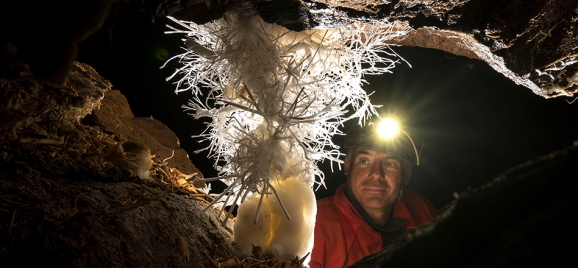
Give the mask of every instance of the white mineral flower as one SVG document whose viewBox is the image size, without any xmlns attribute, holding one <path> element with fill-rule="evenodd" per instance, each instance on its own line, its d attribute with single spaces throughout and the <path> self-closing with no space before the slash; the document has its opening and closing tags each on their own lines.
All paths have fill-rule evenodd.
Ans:
<svg viewBox="0 0 578 268">
<path fill-rule="evenodd" d="M 337 162 L 340 155 L 338 148 L 332 141 L 332 136 L 342 134 L 338 127 L 346 120 L 357 119 L 361 123 L 376 113 L 367 93 L 361 87 L 364 75 L 388 72 L 398 62 L 384 56 L 393 58 L 397 55 L 387 48 L 387 39 L 397 34 L 388 23 L 376 23 L 372 25 L 351 24 L 341 29 L 312 30 L 295 33 L 281 26 L 266 23 L 257 15 L 248 13 L 227 13 L 223 19 L 201 25 L 171 18 L 181 29 L 170 26 L 170 33 L 186 34 L 184 53 L 175 57 L 183 65 L 169 79 L 179 76 L 176 92 L 191 91 L 193 96 L 187 108 L 195 111 L 195 118 L 210 116 L 213 120 L 199 137 L 210 140 L 209 155 L 216 159 L 215 166 L 219 171 L 219 177 L 206 179 L 202 181 L 222 180 L 229 186 L 211 205 L 219 203 L 224 206 L 241 204 L 235 226 L 235 239 L 241 252 L 250 254 L 252 245 L 260 245 L 266 250 L 275 251 L 288 258 L 302 257 L 311 251 L 316 208 L 312 187 L 316 183 L 323 184 L 323 174 L 315 164 L 325 159 Z"/>
</svg>

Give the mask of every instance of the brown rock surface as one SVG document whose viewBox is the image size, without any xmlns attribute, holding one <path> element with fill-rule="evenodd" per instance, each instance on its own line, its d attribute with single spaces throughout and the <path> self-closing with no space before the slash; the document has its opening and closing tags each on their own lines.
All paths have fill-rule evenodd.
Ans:
<svg viewBox="0 0 578 268">
<path fill-rule="evenodd" d="M 202 177 L 202 175 L 189 159 L 186 151 L 179 147 L 179 141 L 176 135 L 165 125 L 160 121 L 150 118 L 146 118 L 134 117 L 127 100 L 118 90 L 111 90 L 106 92 L 100 109 L 95 110 L 90 118 L 93 121 L 104 130 L 125 138 L 146 144 L 150 149 L 152 154 L 163 161 L 165 158 L 168 165 L 176 168 L 183 173 Z"/>
<path fill-rule="evenodd" d="M 163 154 L 169 148 L 179 149 L 174 133 L 159 122 L 151 119 L 134 119 L 127 104 L 116 90 L 116 100 L 103 101 L 102 111 L 107 111 L 110 104 L 110 114 L 102 113 L 97 116 L 106 128 L 108 123 L 118 124 L 117 128 L 102 129 L 97 125 L 90 125 L 94 120 L 80 120 L 98 106 L 111 85 L 86 64 L 74 63 L 71 73 L 61 86 L 52 86 L 28 72 L 15 79 L 0 79 L 2 97 L 2 138 L 0 142 L 0 262 L 3 267 L 143 267 L 210 267 L 219 259 L 226 259 L 233 255 L 230 226 L 223 227 L 215 209 L 203 210 L 213 198 L 197 190 L 190 182 L 190 177 L 157 157 L 148 160 L 151 166 L 149 179 L 140 179 L 132 173 L 135 169 L 128 140 L 113 131 L 133 130 L 134 137 L 146 146 L 151 141 L 153 150 Z"/>
</svg>

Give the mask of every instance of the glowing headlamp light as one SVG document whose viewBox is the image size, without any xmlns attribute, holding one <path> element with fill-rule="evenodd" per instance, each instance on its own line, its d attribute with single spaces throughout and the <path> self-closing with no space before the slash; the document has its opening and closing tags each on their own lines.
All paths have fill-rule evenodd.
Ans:
<svg viewBox="0 0 578 268">
<path fill-rule="evenodd" d="M 392 118 L 384 118 L 378 125 L 376 129 L 378 136 L 385 139 L 390 139 L 396 137 L 401 131 L 409 140 L 414 150 L 415 156 L 416 165 L 419 166 L 419 155 L 416 148 L 412 138 L 410 137 L 408 133 L 401 129 L 400 125 L 399 125 L 398 121 Z"/>
<path fill-rule="evenodd" d="M 377 127 L 376 131 L 377 131 L 379 136 L 386 139 L 392 138 L 398 135 L 400 131 L 399 124 L 396 120 L 392 119 L 385 119 L 381 121 Z"/>
<path fill-rule="evenodd" d="M 419 154 L 413 141 L 409 134 L 401 127 L 399 122 L 394 118 L 385 118 L 378 122 L 370 123 L 365 127 L 355 128 L 347 134 L 344 144 L 344 147 L 363 147 L 383 152 L 397 156 L 413 165 L 419 166 L 420 162 L 419 158 Z"/>
</svg>

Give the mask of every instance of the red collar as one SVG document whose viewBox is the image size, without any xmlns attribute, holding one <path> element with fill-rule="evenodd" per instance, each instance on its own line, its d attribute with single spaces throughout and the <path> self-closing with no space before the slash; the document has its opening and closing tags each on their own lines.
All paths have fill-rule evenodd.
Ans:
<svg viewBox="0 0 578 268">
<path fill-rule="evenodd" d="M 359 227 L 367 229 L 373 229 L 364 219 L 359 212 L 346 196 L 344 191 L 348 184 L 342 184 L 336 191 L 333 197 L 335 203 L 339 210 L 342 214 L 347 216 L 350 220 L 356 223 Z M 402 201 L 397 201 L 395 204 L 393 214 L 393 218 L 401 219 L 408 221 L 407 225 L 402 228 L 406 230 L 414 226 L 415 226 L 414 220 L 406 206 L 402 197 Z"/>
</svg>

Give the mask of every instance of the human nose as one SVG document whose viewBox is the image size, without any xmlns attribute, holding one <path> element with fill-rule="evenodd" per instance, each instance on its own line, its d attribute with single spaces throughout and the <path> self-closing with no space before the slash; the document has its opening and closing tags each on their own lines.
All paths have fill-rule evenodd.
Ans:
<svg viewBox="0 0 578 268">
<path fill-rule="evenodd" d="M 373 163 L 370 168 L 370 177 L 373 178 L 377 180 L 384 180 L 385 176 L 384 168 L 378 163 Z"/>
</svg>

